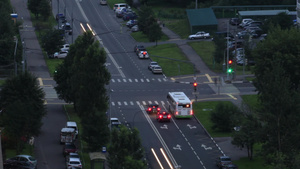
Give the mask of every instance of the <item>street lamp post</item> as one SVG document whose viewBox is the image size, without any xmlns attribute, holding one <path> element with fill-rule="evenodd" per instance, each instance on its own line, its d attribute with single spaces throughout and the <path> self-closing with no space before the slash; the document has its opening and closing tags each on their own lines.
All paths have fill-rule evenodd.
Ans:
<svg viewBox="0 0 300 169">
<path fill-rule="evenodd" d="M 15 75 L 17 75 L 17 70 L 16 57 L 16 52 L 18 44 L 18 38 L 15 36 L 14 35 L 14 39 L 16 43 L 14 53 L 14 63 Z"/>
</svg>

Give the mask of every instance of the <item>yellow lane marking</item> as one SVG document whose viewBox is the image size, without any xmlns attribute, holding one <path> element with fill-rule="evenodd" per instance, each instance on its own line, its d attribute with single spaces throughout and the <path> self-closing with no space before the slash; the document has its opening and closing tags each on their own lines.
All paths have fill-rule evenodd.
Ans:
<svg viewBox="0 0 300 169">
<path fill-rule="evenodd" d="M 207 74 L 205 74 L 205 75 L 209 81 L 209 83 L 213 83 L 213 81 L 211 77 Z"/>
<path fill-rule="evenodd" d="M 227 94 L 228 96 L 235 100 L 237 100 L 237 98 L 230 94 Z"/>
</svg>

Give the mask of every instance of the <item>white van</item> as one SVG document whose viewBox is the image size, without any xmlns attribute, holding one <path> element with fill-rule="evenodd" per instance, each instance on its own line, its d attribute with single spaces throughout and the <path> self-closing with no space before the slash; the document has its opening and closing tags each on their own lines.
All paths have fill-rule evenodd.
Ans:
<svg viewBox="0 0 300 169">
<path fill-rule="evenodd" d="M 66 143 L 73 143 L 71 142 L 75 141 L 76 134 L 75 133 L 75 129 L 73 128 L 62 128 L 61 131 L 60 138 L 60 142 L 61 144 Z"/>
<path fill-rule="evenodd" d="M 107 1 L 105 0 L 100 0 L 100 5 L 107 5 Z"/>
<path fill-rule="evenodd" d="M 68 121 L 66 124 L 66 128 L 73 128 L 75 131 L 76 138 L 77 137 L 79 132 L 78 131 L 77 123 L 72 121 Z"/>
<path fill-rule="evenodd" d="M 130 9 L 130 6 L 128 4 L 124 3 L 117 3 L 119 4 L 114 4 L 113 10 L 116 11 L 116 10 L 121 8 L 124 7 L 128 9 Z"/>
</svg>

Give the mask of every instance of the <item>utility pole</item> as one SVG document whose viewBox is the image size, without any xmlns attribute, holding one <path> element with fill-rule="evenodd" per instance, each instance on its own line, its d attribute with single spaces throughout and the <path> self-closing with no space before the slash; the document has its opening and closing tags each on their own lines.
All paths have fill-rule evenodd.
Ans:
<svg viewBox="0 0 300 169">
<path fill-rule="evenodd" d="M 227 70 L 229 69 L 228 63 L 229 59 L 229 22 L 227 22 L 227 39 L 226 37 L 227 41 L 227 63 L 226 61 L 227 65 Z M 228 71 L 225 72 L 227 72 L 227 80 L 229 80 L 229 75 Z"/>
</svg>

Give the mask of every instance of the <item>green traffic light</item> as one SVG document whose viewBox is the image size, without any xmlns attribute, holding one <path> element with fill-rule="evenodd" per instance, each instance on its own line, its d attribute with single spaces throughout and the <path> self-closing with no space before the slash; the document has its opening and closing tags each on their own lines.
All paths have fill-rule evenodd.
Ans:
<svg viewBox="0 0 300 169">
<path fill-rule="evenodd" d="M 232 73 L 232 69 L 230 67 L 227 71 L 227 73 Z"/>
</svg>

